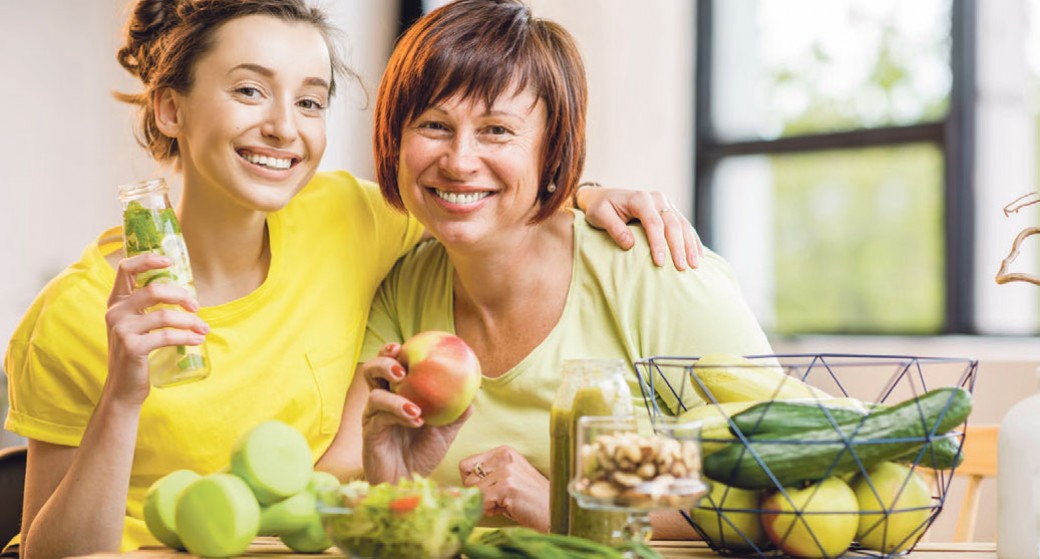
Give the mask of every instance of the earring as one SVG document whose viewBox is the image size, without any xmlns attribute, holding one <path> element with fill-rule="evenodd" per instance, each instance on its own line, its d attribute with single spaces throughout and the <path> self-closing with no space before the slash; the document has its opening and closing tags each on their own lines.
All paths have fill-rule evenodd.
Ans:
<svg viewBox="0 0 1040 559">
<path fill-rule="evenodd" d="M 547 190 L 550 194 L 555 192 L 556 190 L 556 186 L 554 183 L 550 183 L 547 187 Z"/>
</svg>

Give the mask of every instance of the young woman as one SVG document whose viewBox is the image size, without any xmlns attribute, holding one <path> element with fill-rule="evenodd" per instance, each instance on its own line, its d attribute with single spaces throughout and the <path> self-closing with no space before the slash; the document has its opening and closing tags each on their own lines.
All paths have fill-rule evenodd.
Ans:
<svg viewBox="0 0 1040 559">
<path fill-rule="evenodd" d="M 445 484 L 477 485 L 484 493 L 486 514 L 546 531 L 549 521 L 549 415 L 565 358 L 620 358 L 630 362 L 649 355 L 749 354 L 770 353 L 769 343 L 746 304 L 726 262 L 710 251 L 694 272 L 652 267 L 648 245 L 640 234 L 633 251 L 615 251 L 608 236 L 590 227 L 584 215 L 563 204 L 576 185 L 584 163 L 586 84 L 582 61 L 568 32 L 552 22 L 535 18 L 520 0 L 457 0 L 419 20 L 397 44 L 378 92 L 375 135 L 377 172 L 384 197 L 393 206 L 407 208 L 436 239 L 419 245 L 395 266 L 374 299 L 363 354 L 369 358 L 355 384 L 366 381 L 371 389 L 363 424 L 365 474 L 373 483 L 421 473 Z M 395 359 L 402 341 L 426 329 L 454 332 L 470 344 L 481 362 L 484 377 L 471 411 L 451 426 L 427 427 L 418 406 L 386 388 L 406 378 L 406 369 Z M 634 374 L 629 382 L 636 397 L 640 394 Z"/>
<path fill-rule="evenodd" d="M 303 432 L 317 461 L 338 430 L 372 295 L 396 259 L 420 239 L 421 224 L 385 206 L 375 186 L 343 172 L 315 174 L 326 145 L 325 110 L 339 79 L 348 74 L 336 56 L 325 16 L 301 0 L 138 0 L 118 60 L 144 84 L 143 93 L 124 97 L 141 108 L 141 140 L 156 160 L 174 166 L 183 176 L 183 191 L 177 210 L 191 258 L 198 298 L 175 286 L 155 284 L 133 291 L 134 275 L 170 263 L 152 254 L 123 259 L 121 228 L 109 229 L 86 248 L 80 260 L 52 281 L 37 298 L 12 337 L 4 365 L 10 380 L 11 410 L 5 427 L 30 439 L 21 539 L 24 557 L 57 557 L 133 548 L 153 541 L 142 521 L 142 501 L 149 484 L 174 469 L 187 468 L 206 474 L 226 466 L 231 447 L 241 433 L 264 419 L 279 418 Z M 200 344 L 205 338 L 213 372 L 206 381 L 160 390 L 150 390 L 147 355 L 162 346 Z M 159 303 L 184 309 L 146 312 Z"/>
</svg>

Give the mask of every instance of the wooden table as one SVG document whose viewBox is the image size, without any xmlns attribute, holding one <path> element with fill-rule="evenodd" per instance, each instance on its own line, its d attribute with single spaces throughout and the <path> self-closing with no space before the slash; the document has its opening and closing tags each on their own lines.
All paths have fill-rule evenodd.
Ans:
<svg viewBox="0 0 1040 559">
<path fill-rule="evenodd" d="M 911 559 L 997 559 L 995 543 L 921 543 L 909 557 Z M 709 559 L 719 557 L 702 542 L 690 541 L 655 541 L 652 546 L 666 559 Z M 244 556 L 251 557 L 264 557 L 270 559 L 289 557 L 299 559 L 307 555 L 295 555 L 290 551 L 276 538 L 258 538 L 251 546 Z M 185 553 L 178 553 L 164 547 L 142 549 L 124 554 L 98 554 L 90 557 L 111 558 L 119 558 L 134 557 L 142 559 L 187 559 L 192 556 Z M 310 555 L 312 557 L 344 557 L 333 547 L 320 556 Z"/>
</svg>

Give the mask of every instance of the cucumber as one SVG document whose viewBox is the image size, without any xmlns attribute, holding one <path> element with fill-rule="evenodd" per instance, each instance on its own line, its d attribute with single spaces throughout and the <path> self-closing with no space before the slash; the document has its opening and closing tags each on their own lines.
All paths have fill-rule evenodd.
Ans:
<svg viewBox="0 0 1040 559">
<path fill-rule="evenodd" d="M 844 401 L 849 399 L 835 399 L 831 401 L 771 401 L 759 403 L 731 417 L 732 423 L 729 430 L 734 436 L 738 435 L 734 425 L 746 436 L 777 439 L 808 430 L 831 427 L 838 423 L 844 433 L 853 433 L 866 414 L 864 406 L 847 405 Z M 918 463 L 923 466 L 935 469 L 949 469 L 958 465 L 964 460 L 957 437 L 935 438 L 929 445 L 919 445 L 893 461 L 907 463 Z M 872 413 L 878 413 L 889 407 L 877 405 Z M 922 455 L 921 447 L 927 447 Z M 711 453 L 705 448 L 705 454 Z M 716 446 L 719 441 L 712 441 Z M 718 449 L 713 447 L 712 452 Z"/>
<path fill-rule="evenodd" d="M 914 464 L 924 467 L 935 469 L 948 469 L 958 466 L 963 462 L 964 457 L 959 438 L 946 435 L 932 439 L 932 443 L 924 446 L 924 453 L 921 452 L 922 448 L 918 447 L 903 455 L 896 457 L 892 461 L 901 463 Z"/>
<path fill-rule="evenodd" d="M 863 417 L 857 423 L 813 429 L 798 434 L 797 439 L 779 440 L 775 438 L 747 437 L 747 446 L 742 442 L 731 443 L 724 448 L 703 458 L 703 471 L 707 477 L 718 482 L 744 489 L 761 489 L 796 485 L 806 481 L 817 481 L 829 476 L 837 476 L 860 470 L 860 462 L 867 469 L 883 461 L 896 459 L 920 448 L 930 434 L 943 435 L 966 420 L 972 408 L 971 394 L 960 388 L 940 388 L 886 409 Z"/>
<path fill-rule="evenodd" d="M 847 407 L 837 407 L 828 405 L 823 402 L 799 401 L 768 401 L 757 404 L 731 417 L 733 425 L 746 436 L 777 435 L 789 434 L 846 423 L 859 423 L 866 414 L 860 410 Z M 738 434 L 731 426 L 734 435 Z"/>
</svg>

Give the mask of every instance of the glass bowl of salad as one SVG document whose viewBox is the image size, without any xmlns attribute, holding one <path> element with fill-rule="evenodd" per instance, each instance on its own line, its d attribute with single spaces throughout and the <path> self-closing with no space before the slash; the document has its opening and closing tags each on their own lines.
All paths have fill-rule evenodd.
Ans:
<svg viewBox="0 0 1040 559">
<path fill-rule="evenodd" d="M 386 483 L 373 486 L 365 482 L 351 482 L 334 489 L 325 490 L 318 495 L 317 508 L 326 532 L 334 544 L 349 557 L 378 559 L 387 558 L 446 558 L 455 556 L 482 515 L 483 507 L 482 496 L 478 488 L 439 487 L 433 481 L 417 477 L 394 485 Z"/>
</svg>

